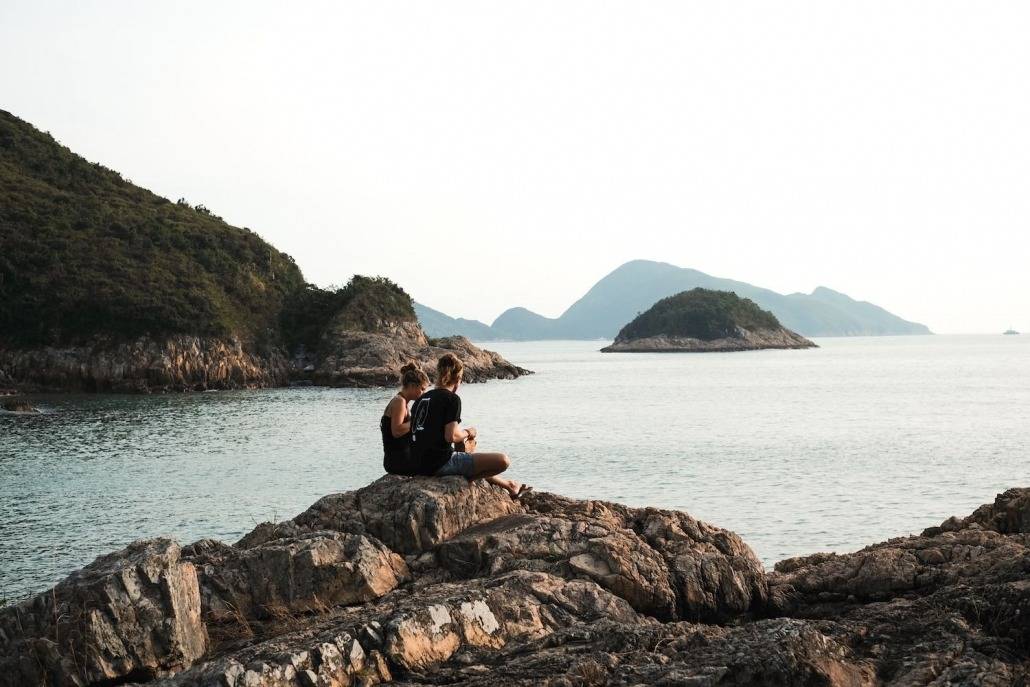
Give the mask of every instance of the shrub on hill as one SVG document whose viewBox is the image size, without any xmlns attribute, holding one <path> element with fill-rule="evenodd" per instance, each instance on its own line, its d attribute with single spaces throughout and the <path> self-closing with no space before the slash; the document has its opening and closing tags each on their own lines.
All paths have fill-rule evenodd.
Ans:
<svg viewBox="0 0 1030 687">
<path fill-rule="evenodd" d="M 354 275 L 345 287 L 324 289 L 309 284 L 293 293 L 287 300 L 282 311 L 281 324 L 288 350 L 295 351 L 302 345 L 309 351 L 316 350 L 323 333 L 329 325 L 361 331 L 377 331 L 383 322 L 415 322 L 416 318 L 411 297 L 400 287 L 387 278 Z"/>
</svg>

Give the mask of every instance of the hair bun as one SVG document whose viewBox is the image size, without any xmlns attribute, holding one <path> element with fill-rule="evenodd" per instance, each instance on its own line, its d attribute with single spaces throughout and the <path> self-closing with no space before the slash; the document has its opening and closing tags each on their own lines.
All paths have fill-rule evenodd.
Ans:
<svg viewBox="0 0 1030 687">
<path fill-rule="evenodd" d="M 402 374 L 420 369 L 419 364 L 412 360 L 400 367 L 400 371 Z"/>
</svg>

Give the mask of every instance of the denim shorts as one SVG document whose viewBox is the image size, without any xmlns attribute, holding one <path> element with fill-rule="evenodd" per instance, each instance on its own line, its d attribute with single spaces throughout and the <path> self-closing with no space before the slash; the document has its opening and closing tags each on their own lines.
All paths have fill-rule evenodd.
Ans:
<svg viewBox="0 0 1030 687">
<path fill-rule="evenodd" d="M 449 476 L 456 475 L 470 477 L 474 476 L 474 463 L 473 454 L 464 452 L 454 452 L 449 459 L 440 469 L 436 471 L 435 476 Z"/>
</svg>

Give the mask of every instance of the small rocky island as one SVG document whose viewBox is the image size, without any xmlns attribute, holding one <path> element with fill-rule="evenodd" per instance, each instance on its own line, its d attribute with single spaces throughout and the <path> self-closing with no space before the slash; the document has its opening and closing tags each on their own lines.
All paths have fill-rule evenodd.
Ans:
<svg viewBox="0 0 1030 687">
<path fill-rule="evenodd" d="M 1020 332 L 1013 329 L 1009 329 L 1004 332 L 1004 335 L 1018 335 L 1021 333 Z"/>
<path fill-rule="evenodd" d="M 773 314 L 760 308 L 751 299 L 741 298 L 732 292 L 695 288 L 658 301 L 648 310 L 623 327 L 612 345 L 602 348 L 602 352 L 723 352 L 768 349 L 798 349 L 817 347 L 813 342 L 782 326 Z"/>
<path fill-rule="evenodd" d="M 802 685 L 837 687 L 885 685 L 1026 685 L 1030 673 L 1030 488 L 1010 489 L 965 518 L 952 517 L 918 535 L 897 538 L 848 554 L 818 554 L 782 561 L 768 572 L 740 536 L 682 512 L 533 493 L 516 503 L 497 487 L 458 478 L 383 478 L 357 491 L 327 495 L 293 520 L 261 524 L 233 545 L 207 539 L 183 546 L 169 539 L 142 540 L 102 557 L 45 592 L 0 610 L 0 686 L 138 684 L 166 687 L 313 687 L 381 684 L 575 687 L 589 685 Z"/>
</svg>

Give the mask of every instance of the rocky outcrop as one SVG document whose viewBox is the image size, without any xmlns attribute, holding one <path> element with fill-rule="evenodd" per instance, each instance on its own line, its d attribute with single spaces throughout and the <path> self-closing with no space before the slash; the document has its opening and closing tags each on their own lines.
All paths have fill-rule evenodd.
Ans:
<svg viewBox="0 0 1030 687">
<path fill-rule="evenodd" d="M 559 575 L 589 579 L 628 601 L 635 609 L 660 619 L 727 620 L 762 608 L 766 597 L 766 584 L 762 564 L 736 534 L 695 520 L 686 514 L 655 509 L 638 509 L 597 501 L 580 502 L 548 494 L 531 494 L 525 498 L 523 512 L 497 519 L 468 530 L 438 547 L 439 564 L 458 575 L 470 577 L 516 569 L 544 570 Z"/>
<path fill-rule="evenodd" d="M 601 348 L 602 352 L 732 352 L 768 349 L 800 349 L 817 347 L 815 343 L 796 333 L 783 328 L 752 330 L 738 328 L 736 336 L 705 340 L 697 338 L 662 335 L 616 341 L 607 347 Z"/>
<path fill-rule="evenodd" d="M 54 612 L 46 594 L 0 616 L 0 686 L 41 679 L 38 665 L 47 666 L 47 684 L 103 685 L 135 680 L 161 686 L 260 687 L 397 684 L 540 685 L 801 685 L 841 687 L 884 685 L 1026 685 L 1030 672 L 1030 489 L 1012 489 L 966 518 L 952 518 L 918 536 L 895 539 L 847 555 L 820 554 L 783 561 L 768 575 L 740 537 L 680 512 L 530 493 L 517 503 L 496 487 L 459 478 L 384 478 L 359 490 L 325 497 L 291 521 L 261 524 L 233 546 L 206 540 L 179 551 L 168 541 L 143 542 L 97 562 L 56 587 L 56 599 L 75 598 L 88 614 L 106 614 L 105 630 L 86 637 L 49 624 Z M 129 656 L 114 668 L 84 672 L 77 657 L 97 655 L 101 645 L 106 656 Z M 153 593 L 134 594 L 142 568 L 150 579 L 178 579 L 159 600 Z M 199 642 L 182 641 L 188 619 Z M 139 642 L 141 624 L 157 641 Z M 64 604 L 56 616 L 75 615 L 73 605 Z"/>
<path fill-rule="evenodd" d="M 37 408 L 28 401 L 16 399 L 11 399 L 0 401 L 0 410 L 11 413 L 21 413 L 36 414 L 40 412 Z"/>
<path fill-rule="evenodd" d="M 506 647 L 551 637 L 556 631 L 605 620 L 638 627 L 653 622 L 639 616 L 623 601 L 589 583 L 565 580 L 541 573 L 516 572 L 491 580 L 477 580 L 459 585 L 443 583 L 420 588 L 415 594 L 392 594 L 374 605 L 347 612 L 331 612 L 302 628 L 261 641 L 198 666 L 173 678 L 155 683 L 164 687 L 195 685 L 261 686 L 299 686 L 375 684 L 397 680 L 405 682 L 433 672 L 447 661 L 468 667 L 471 658 L 481 652 L 494 653 Z M 474 665 L 469 675 L 483 674 L 484 667 Z"/>
<path fill-rule="evenodd" d="M 456 336 L 440 339 L 428 339 L 416 321 L 383 321 L 370 328 L 356 329 L 348 319 L 342 317 L 342 321 L 330 326 L 324 334 L 317 354 L 294 360 L 294 379 L 310 379 L 314 384 L 330 386 L 385 386 L 399 383 L 399 368 L 410 360 L 418 360 L 432 379 L 438 359 L 447 352 L 455 353 L 462 361 L 465 367 L 464 379 L 469 382 L 479 382 L 491 379 L 514 379 L 530 372 L 507 361 L 498 354 L 478 348 L 464 337 Z"/>
<path fill-rule="evenodd" d="M 98 342 L 90 346 L 20 350 L 0 350 L 0 381 L 27 391 L 71 391 L 135 393 L 237 389 L 281 386 L 300 381 L 319 385 L 353 387 L 393 385 L 399 382 L 399 368 L 410 360 L 418 360 L 432 377 L 438 358 L 449 351 L 459 356 L 465 365 L 465 381 L 479 382 L 491 379 L 513 379 L 530 373 L 493 352 L 480 349 L 463 337 L 428 340 L 416 325 L 388 327 L 380 331 L 337 330 L 327 337 L 326 353 L 313 356 L 301 355 L 289 361 L 275 349 L 266 355 L 250 352 L 240 341 L 180 336 L 159 341 L 144 337 L 130 343 L 114 344 Z"/>
<path fill-rule="evenodd" d="M 473 526 L 521 510 L 504 492 L 481 481 L 470 483 L 463 478 L 425 479 L 409 479 L 387 476 L 358 491 L 327 495 L 291 521 L 278 526 L 308 530 L 328 530 L 375 536 L 397 552 L 404 554 L 417 554 L 433 550 L 436 546 Z M 277 527 L 262 524 L 240 542 L 240 546 L 249 546 L 259 538 L 274 536 Z"/>
<path fill-rule="evenodd" d="M 209 615 L 225 619 L 241 616 L 248 618 L 270 617 L 278 613 L 299 613 L 332 606 L 357 604 L 375 600 L 411 577 L 404 560 L 377 540 L 358 535 L 322 532 L 313 532 L 286 539 L 278 539 L 248 548 L 233 547 L 213 540 L 204 540 L 187 547 L 184 557 L 198 568 L 203 610 Z"/>
<path fill-rule="evenodd" d="M 274 353 L 264 356 L 248 351 L 240 341 L 188 336 L 177 336 L 159 340 L 144 337 L 129 343 L 112 343 L 98 341 L 88 346 L 23 350 L 0 350 L 0 370 L 18 386 L 24 389 L 41 390 L 131 392 L 175 391 L 254 388 L 282 385 L 288 382 L 288 364 L 281 355 Z"/>
<path fill-rule="evenodd" d="M 894 539 L 848 554 L 819 554 L 780 561 L 769 578 L 773 606 L 782 614 L 832 615 L 852 604 L 925 596 L 955 585 L 1008 585 L 1030 579 L 1030 489 L 1012 489 L 998 496 L 994 503 L 985 505 L 964 519 L 950 518 L 938 527 L 929 528 L 920 535 Z"/>
<path fill-rule="evenodd" d="M 202 620 L 197 576 L 193 565 L 180 559 L 180 546 L 167 539 L 139 541 L 118 552 L 103 556 L 43 594 L 0 611 L 0 685 L 103 685 L 156 677 L 188 666 L 202 656 L 207 648 L 207 633 Z"/>
</svg>

